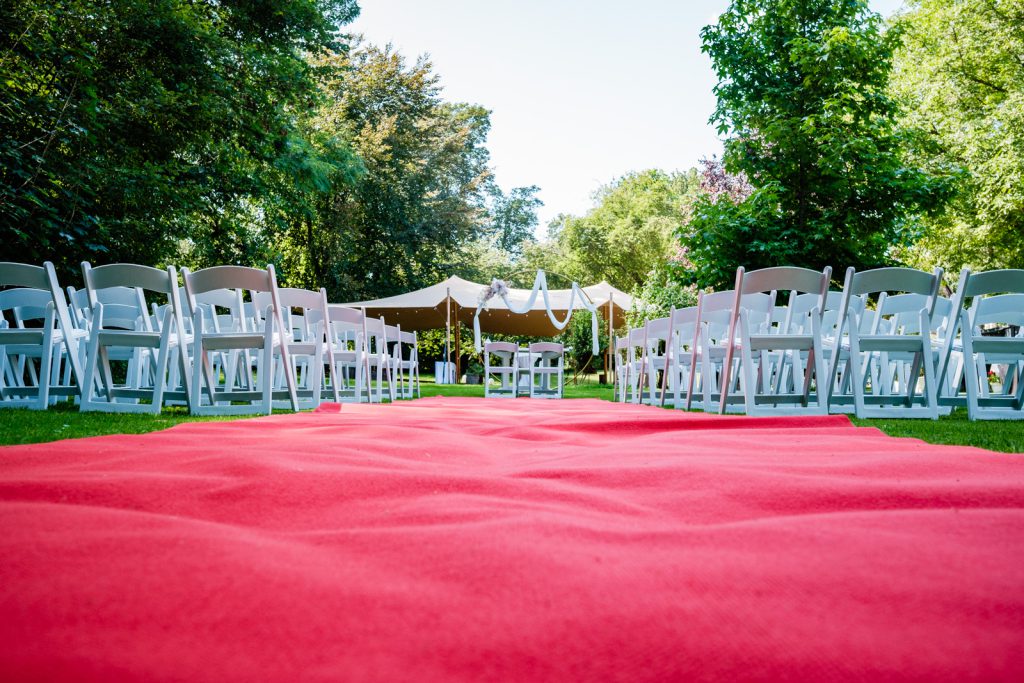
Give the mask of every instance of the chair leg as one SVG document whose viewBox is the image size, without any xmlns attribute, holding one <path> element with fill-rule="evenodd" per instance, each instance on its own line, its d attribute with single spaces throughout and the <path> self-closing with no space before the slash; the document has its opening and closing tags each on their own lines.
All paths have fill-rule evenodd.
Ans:
<svg viewBox="0 0 1024 683">
<path fill-rule="evenodd" d="M 47 316 L 46 325 L 44 333 L 43 343 L 43 347 L 40 358 L 40 366 L 38 390 L 38 401 L 37 408 L 41 410 L 47 409 L 49 402 L 50 376 L 52 353 L 53 313 L 51 309 Z"/>
<path fill-rule="evenodd" d="M 95 333 L 90 336 L 87 354 L 84 374 L 82 384 L 80 410 L 82 412 L 87 412 L 94 409 L 94 393 L 96 390 L 96 377 L 98 362 L 98 356 L 99 334 Z"/>
</svg>

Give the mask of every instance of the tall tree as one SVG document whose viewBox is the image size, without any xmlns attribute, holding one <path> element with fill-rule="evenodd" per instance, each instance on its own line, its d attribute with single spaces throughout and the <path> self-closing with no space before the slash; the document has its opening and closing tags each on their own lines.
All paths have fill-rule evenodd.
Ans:
<svg viewBox="0 0 1024 683">
<path fill-rule="evenodd" d="M 908 255 L 922 266 L 941 265 L 955 274 L 964 265 L 980 268 L 1024 268 L 1024 56 L 1024 3 L 1017 0 L 917 0 L 896 20 L 906 39 L 897 54 L 893 90 L 905 104 L 905 122 L 924 131 L 915 148 L 922 162 L 939 167 L 960 167 L 966 172 L 960 193 L 943 214 L 930 221 L 925 236 Z"/>
<path fill-rule="evenodd" d="M 524 245 L 534 240 L 534 232 L 538 221 L 536 211 L 544 204 L 536 195 L 540 190 L 538 186 L 519 187 L 513 188 L 507 195 L 495 184 L 488 190 L 489 198 L 488 213 L 490 225 L 489 230 L 493 237 L 497 248 L 514 256 L 521 254 Z"/>
<path fill-rule="evenodd" d="M 304 261 L 309 283 L 326 286 L 332 298 L 347 300 L 387 295 L 426 285 L 441 275 L 447 275 L 460 261 L 459 250 L 482 235 L 487 227 L 486 192 L 491 176 L 488 151 L 484 145 L 490 124 L 488 111 L 478 106 L 444 101 L 440 95 L 439 78 L 425 57 L 410 64 L 390 46 L 360 45 L 349 53 L 332 55 L 318 62 L 318 66 L 334 67 L 324 85 L 330 99 L 319 120 L 321 130 L 345 133 L 366 170 L 354 184 L 343 184 L 320 199 L 312 222 L 291 226 L 286 236 L 293 262 Z"/>
<path fill-rule="evenodd" d="M 357 14 L 355 0 L 222 1 L 148 0 L 10 0 L 0 5 L 0 241 L 3 257 L 33 262 L 49 257 L 71 272 L 82 258 L 155 263 L 171 255 L 197 222 L 204 229 L 194 242 L 222 257 L 236 254 L 242 243 L 231 232 L 260 212 L 252 204 L 269 190 L 262 180 L 272 174 L 297 138 L 296 116 L 316 102 L 316 83 L 304 55 L 339 47 L 336 29 Z"/>
<path fill-rule="evenodd" d="M 756 190 L 740 204 L 701 198 L 682 237 L 690 246 L 696 280 L 705 285 L 725 285 L 738 264 L 752 268 L 788 264 L 812 267 L 876 266 L 891 261 L 890 249 L 913 240 L 917 213 L 933 210 L 945 200 L 949 181 L 910 165 L 902 152 L 907 136 L 897 127 L 897 104 L 886 92 L 898 35 L 883 31 L 882 18 L 869 10 L 867 0 L 734 0 L 716 24 L 702 29 L 703 49 L 709 56 L 720 81 L 714 90 L 719 100 L 711 120 L 726 137 L 724 163 L 731 172 L 746 174 Z"/>
</svg>

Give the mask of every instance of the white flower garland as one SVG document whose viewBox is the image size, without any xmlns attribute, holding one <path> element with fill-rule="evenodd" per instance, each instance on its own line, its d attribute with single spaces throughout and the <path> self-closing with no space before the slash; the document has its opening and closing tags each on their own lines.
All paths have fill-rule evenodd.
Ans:
<svg viewBox="0 0 1024 683">
<path fill-rule="evenodd" d="M 542 293 L 546 312 L 553 326 L 560 331 L 566 327 L 573 313 L 577 296 L 584 308 L 591 312 L 592 334 L 592 351 L 595 355 L 599 353 L 599 339 L 598 334 L 597 309 L 578 285 L 573 281 L 566 318 L 561 321 L 557 319 L 551 306 L 544 270 L 538 270 L 530 296 L 524 305 L 520 308 L 515 307 L 509 300 L 509 289 L 502 280 L 493 279 L 490 285 L 482 291 L 478 299 L 478 305 L 474 317 L 474 337 L 476 352 L 482 352 L 479 318 L 481 311 L 487 310 L 487 302 L 495 296 L 500 296 L 510 311 L 516 314 L 524 314 L 533 309 L 538 293 Z"/>
<path fill-rule="evenodd" d="M 478 307 L 482 307 L 483 310 L 487 310 L 489 300 L 496 296 L 500 296 L 507 301 L 509 290 L 505 282 L 495 278 L 488 287 L 482 290 L 478 298 Z"/>
</svg>

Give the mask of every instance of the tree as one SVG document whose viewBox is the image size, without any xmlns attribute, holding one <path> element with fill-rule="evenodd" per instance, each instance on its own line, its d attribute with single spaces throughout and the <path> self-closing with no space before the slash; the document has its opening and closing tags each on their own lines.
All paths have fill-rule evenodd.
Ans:
<svg viewBox="0 0 1024 683">
<path fill-rule="evenodd" d="M 154 264 L 173 256 L 183 238 L 202 261 L 204 251 L 218 261 L 246 258 L 242 251 L 252 246 L 251 231 L 262 213 L 259 202 L 275 189 L 266 181 L 285 171 L 285 163 L 302 143 L 296 119 L 317 102 L 317 86 L 306 56 L 341 47 L 335 31 L 359 12 L 353 0 L 290 0 L 284 3 L 184 2 L 177 0 L 11 0 L 0 5 L 0 239 L 2 258 L 33 262 L 53 258 L 65 273 L 76 272 L 79 260 L 126 261 Z"/>
<path fill-rule="evenodd" d="M 536 195 L 540 190 L 538 186 L 519 187 L 513 188 L 506 196 L 495 183 L 488 191 L 490 202 L 488 209 L 490 224 L 489 230 L 492 234 L 497 248 L 508 253 L 514 257 L 520 255 L 525 244 L 534 241 L 534 230 L 538 221 L 536 211 L 544 204 Z"/>
<path fill-rule="evenodd" d="M 530 261 L 549 263 L 548 268 L 581 282 L 590 283 L 606 280 L 617 287 L 630 291 L 641 285 L 652 268 L 669 257 L 676 247 L 674 234 L 681 229 L 685 210 L 697 190 L 696 173 L 667 173 L 656 169 L 630 173 L 599 189 L 595 194 L 595 207 L 582 217 L 562 216 L 549 226 L 549 240 L 542 250 L 526 250 Z"/>
<path fill-rule="evenodd" d="M 690 245 L 695 277 L 701 285 L 725 286 L 737 265 L 753 268 L 787 264 L 818 268 L 871 267 L 889 262 L 892 247 L 909 243 L 915 235 L 915 215 L 937 209 L 948 195 L 949 179 L 910 165 L 902 151 L 908 135 L 897 127 L 897 104 L 886 92 L 898 33 L 883 31 L 882 18 L 869 10 L 866 0 L 734 0 L 716 24 L 702 29 L 703 50 L 709 55 L 720 82 L 714 89 L 719 101 L 711 120 L 726 138 L 724 164 L 732 172 L 745 174 L 755 188 L 748 199 L 736 204 L 701 198 L 681 238 Z"/>
<path fill-rule="evenodd" d="M 491 181 L 486 192 L 484 227 L 482 234 L 459 249 L 450 273 L 472 281 L 489 282 L 493 278 L 501 279 L 515 286 L 532 286 L 534 275 L 530 270 L 532 264 L 526 254 L 533 253 L 536 243 L 534 232 L 537 222 L 536 209 L 544 204 L 535 195 L 540 189 L 536 186 L 514 188 L 506 195 L 497 184 Z"/>
<path fill-rule="evenodd" d="M 446 102 L 440 97 L 439 78 L 425 57 L 410 64 L 391 47 L 357 44 L 350 52 L 332 54 L 315 63 L 329 75 L 322 85 L 329 99 L 319 116 L 317 127 L 350 141 L 365 170 L 353 183 L 342 183 L 318 199 L 311 221 L 291 221 L 283 235 L 289 267 L 303 274 L 297 279 L 308 286 L 325 286 L 333 300 L 347 300 L 384 296 L 421 287 L 450 272 L 460 261 L 458 251 L 487 232 L 486 191 L 491 178 L 488 152 L 484 144 L 490 127 L 489 112 L 480 106 Z"/>
<path fill-rule="evenodd" d="M 908 253 L 906 257 L 922 267 L 940 265 L 955 274 L 965 265 L 978 269 L 997 268 L 1024 268 L 1024 59 L 1024 4 L 1016 0 L 917 0 L 896 22 L 906 39 L 896 55 L 893 91 L 905 104 L 904 122 L 924 132 L 914 149 L 921 163 L 943 168 L 960 166 L 966 173 L 958 195 L 944 213 L 928 221 L 926 235 Z"/>
</svg>

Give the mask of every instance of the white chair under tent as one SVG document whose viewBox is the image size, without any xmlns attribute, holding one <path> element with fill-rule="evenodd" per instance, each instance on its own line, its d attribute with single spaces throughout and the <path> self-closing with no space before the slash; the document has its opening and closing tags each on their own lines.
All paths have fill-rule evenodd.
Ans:
<svg viewBox="0 0 1024 683">
<path fill-rule="evenodd" d="M 484 387 L 485 397 L 504 397 L 513 398 L 517 397 L 520 372 L 518 344 L 510 342 L 486 341 L 483 347 L 484 373 Z M 492 386 L 492 381 L 496 382 L 498 386 Z"/>
<path fill-rule="evenodd" d="M 188 402 L 189 364 L 186 338 L 179 309 L 180 302 L 177 271 L 171 266 L 164 270 L 133 264 L 110 264 L 94 268 L 84 261 L 82 271 L 91 307 L 89 318 L 90 327 L 81 401 L 81 411 L 130 412 L 159 413 L 166 401 Z M 144 298 L 146 292 L 168 301 L 158 328 L 153 326 Z M 100 294 L 109 289 L 118 292 L 134 292 L 136 301 L 127 304 L 103 303 Z M 117 384 L 110 362 L 124 358 L 130 361 L 124 383 Z"/>
<path fill-rule="evenodd" d="M 528 367 L 524 370 L 520 365 L 520 372 L 525 374 L 529 379 L 529 397 L 534 398 L 562 398 L 564 386 L 564 347 L 561 343 L 553 342 L 535 342 L 528 345 L 527 349 Z"/>
<path fill-rule="evenodd" d="M 85 333 L 74 325 L 52 263 L 46 261 L 43 266 L 6 262 L 0 262 L 0 373 L 0 406 L 45 409 L 58 397 L 75 397 L 79 395 L 82 373 L 80 346 Z"/>
<path fill-rule="evenodd" d="M 190 406 L 193 413 L 201 415 L 271 413 L 274 400 L 287 400 L 291 410 L 298 410 L 298 399 L 289 354 L 288 335 L 285 330 L 274 268 L 269 264 L 266 270 L 236 266 L 217 266 L 192 272 L 183 267 L 182 272 L 193 327 L 194 345 Z M 242 329 L 219 332 L 209 329 L 196 298 L 205 293 L 223 289 L 230 289 L 249 292 L 251 296 L 263 292 L 270 293 L 270 303 L 264 311 L 250 319 L 248 315 L 241 316 Z M 215 376 L 211 359 L 216 354 L 233 351 L 252 352 L 258 356 L 256 386 L 251 387 L 230 373 Z M 275 390 L 275 370 L 279 367 L 284 376 L 285 390 Z"/>
<path fill-rule="evenodd" d="M 976 273 L 964 268 L 961 272 L 952 308 L 960 313 L 950 323 L 938 376 L 941 389 L 940 403 L 947 406 L 965 406 L 970 420 L 1024 419 L 1024 270 L 998 270 Z M 989 385 L 989 369 L 997 370 L 999 389 L 994 391 Z"/>
</svg>

